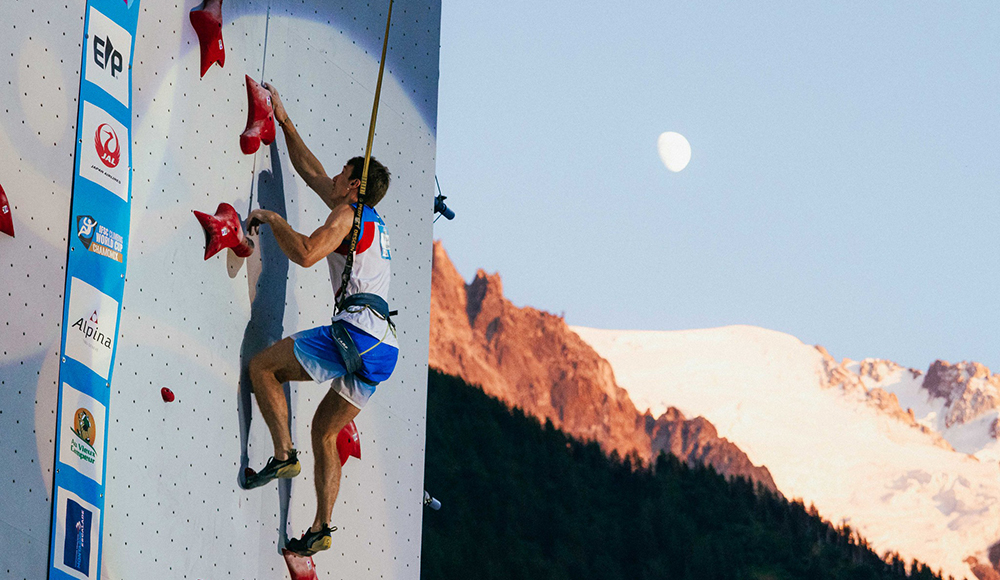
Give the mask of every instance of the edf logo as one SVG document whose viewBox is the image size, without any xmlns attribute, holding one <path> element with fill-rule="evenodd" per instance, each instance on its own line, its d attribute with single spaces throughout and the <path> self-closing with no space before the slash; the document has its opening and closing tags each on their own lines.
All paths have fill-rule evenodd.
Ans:
<svg viewBox="0 0 1000 580">
<path fill-rule="evenodd" d="M 107 70 L 109 68 L 112 77 L 116 78 L 123 68 L 123 57 L 120 51 L 116 50 L 112 43 L 110 36 L 106 36 L 104 39 L 97 37 L 94 38 L 93 47 L 93 54 L 94 62 L 103 69 Z"/>
</svg>

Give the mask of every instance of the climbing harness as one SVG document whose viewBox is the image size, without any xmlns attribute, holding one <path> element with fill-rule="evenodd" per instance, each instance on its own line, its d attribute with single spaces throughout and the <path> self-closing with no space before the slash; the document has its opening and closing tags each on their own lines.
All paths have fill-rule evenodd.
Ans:
<svg viewBox="0 0 1000 580">
<path fill-rule="evenodd" d="M 380 296 L 370 293 L 358 293 L 345 298 L 337 307 L 337 312 L 347 310 L 355 312 L 365 309 L 369 309 L 379 318 L 387 322 L 385 333 L 379 341 L 363 352 L 359 352 L 354 341 L 348 332 L 343 321 L 339 320 L 333 321 L 330 330 L 331 335 L 344 363 L 347 374 L 354 374 L 356 378 L 369 385 L 378 384 L 361 376 L 358 372 L 364 370 L 363 355 L 369 352 L 384 342 L 391 330 L 395 337 L 395 326 L 391 318 L 396 312 L 390 311 L 387 302 Z M 359 310 L 348 310 L 353 308 Z"/>
</svg>

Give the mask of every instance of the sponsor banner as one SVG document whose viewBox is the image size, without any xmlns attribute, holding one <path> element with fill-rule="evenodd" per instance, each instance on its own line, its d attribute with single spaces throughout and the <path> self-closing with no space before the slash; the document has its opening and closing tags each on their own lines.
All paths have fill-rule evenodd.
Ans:
<svg viewBox="0 0 1000 580">
<path fill-rule="evenodd" d="M 69 229 L 70 233 L 64 299 L 57 426 L 49 579 L 100 579 L 104 504 L 111 405 L 111 389 L 124 283 L 130 222 L 131 164 L 131 103 L 132 61 L 140 0 L 88 0 L 86 4 L 77 129 L 77 144 Z"/>
<path fill-rule="evenodd" d="M 119 301 L 78 278 L 72 277 L 70 282 L 67 323 L 68 327 L 65 331 L 64 355 L 77 361 L 89 368 L 106 381 L 110 377 L 111 363 L 115 348 L 119 307 Z"/>
<path fill-rule="evenodd" d="M 57 486 L 56 501 L 56 516 L 52 526 L 56 529 L 53 545 L 54 557 L 53 568 L 79 580 L 95 580 L 99 579 L 98 554 L 100 535 L 101 510 L 69 490 Z"/>
<path fill-rule="evenodd" d="M 130 73 L 133 35 L 94 6 L 107 2 L 88 2 L 88 25 L 84 48 L 85 80 L 98 86 L 124 106 L 130 108 L 131 77 Z"/>
<path fill-rule="evenodd" d="M 94 481 L 99 485 L 103 483 L 104 448 L 105 430 L 105 406 L 95 399 L 63 382 L 62 389 L 60 430 L 62 437 L 62 445 L 59 451 L 59 461 Z"/>
<path fill-rule="evenodd" d="M 130 179 L 129 138 L 129 130 L 103 109 L 87 101 L 83 101 L 83 108 L 79 168 L 79 176 L 100 185 L 123 200 L 128 202 Z"/>
</svg>

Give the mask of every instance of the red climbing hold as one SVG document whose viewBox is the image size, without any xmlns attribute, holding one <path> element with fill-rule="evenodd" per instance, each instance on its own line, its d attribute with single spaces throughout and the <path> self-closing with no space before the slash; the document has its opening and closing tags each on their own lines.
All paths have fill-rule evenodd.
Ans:
<svg viewBox="0 0 1000 580">
<path fill-rule="evenodd" d="M 282 552 L 292 580 L 318 580 L 315 565 L 311 556 L 301 556 L 283 548 Z"/>
<path fill-rule="evenodd" d="M 274 141 L 276 132 L 270 93 L 250 77 L 246 75 L 246 82 L 249 104 L 248 117 L 245 131 L 240 135 L 240 145 L 244 154 L 253 154 L 258 150 L 261 143 L 268 145 Z"/>
<path fill-rule="evenodd" d="M 222 0 L 206 0 L 201 8 L 190 11 L 190 20 L 198 36 L 201 50 L 201 78 L 205 75 L 209 68 L 216 62 L 223 68 L 225 63 L 225 52 L 222 35 L 222 14 L 221 10 Z"/>
<path fill-rule="evenodd" d="M 13 221 L 10 206 L 2 186 L 0 186 L 0 231 L 14 238 Z"/>
<path fill-rule="evenodd" d="M 197 211 L 193 212 L 205 230 L 206 238 L 206 249 L 204 259 L 206 260 L 225 248 L 231 248 L 237 256 L 246 258 L 251 255 L 254 249 L 253 243 L 249 238 L 245 237 L 239 216 L 234 208 L 226 203 L 220 203 L 215 214 L 211 215 Z"/>
<path fill-rule="evenodd" d="M 336 443 L 342 467 L 346 462 L 349 456 L 353 456 L 359 459 L 361 458 L 361 454 L 360 437 L 355 424 L 353 420 L 342 429 L 338 435 Z"/>
<path fill-rule="evenodd" d="M 168 403 L 174 401 L 175 399 L 174 393 L 167 387 L 163 387 L 161 390 L 161 396 L 164 402 Z"/>
</svg>

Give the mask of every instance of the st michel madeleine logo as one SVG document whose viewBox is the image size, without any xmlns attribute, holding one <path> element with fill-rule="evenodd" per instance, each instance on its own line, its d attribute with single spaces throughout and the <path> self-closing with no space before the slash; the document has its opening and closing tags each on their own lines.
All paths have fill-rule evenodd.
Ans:
<svg viewBox="0 0 1000 580">
<path fill-rule="evenodd" d="M 76 437 L 71 444 L 71 452 L 83 461 L 94 465 L 96 458 L 96 451 L 94 446 L 97 436 L 97 426 L 93 415 L 88 409 L 81 407 L 75 413 L 71 427 L 71 431 Z"/>
</svg>

